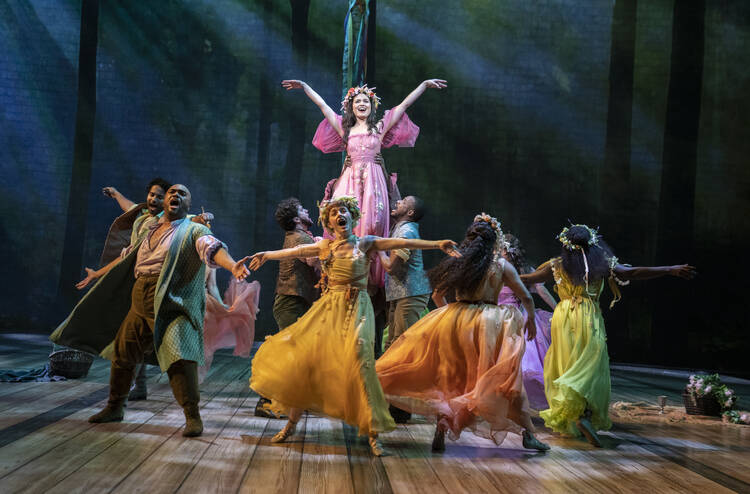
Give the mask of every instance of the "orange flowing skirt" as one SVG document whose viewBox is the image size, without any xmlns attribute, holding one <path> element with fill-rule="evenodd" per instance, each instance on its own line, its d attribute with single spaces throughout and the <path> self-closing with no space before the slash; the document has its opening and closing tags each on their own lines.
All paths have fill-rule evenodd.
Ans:
<svg viewBox="0 0 750 494">
<path fill-rule="evenodd" d="M 501 443 L 508 432 L 520 433 L 524 419 L 530 412 L 524 388 L 521 363 L 525 348 L 523 335 L 524 315 L 514 306 L 457 302 L 431 312 L 406 331 L 376 363 L 376 370 L 387 400 L 399 408 L 431 418 L 438 418 L 447 427 L 451 439 L 457 439 L 463 429 L 469 428 L 477 435 L 491 439 L 497 444 Z"/>
</svg>

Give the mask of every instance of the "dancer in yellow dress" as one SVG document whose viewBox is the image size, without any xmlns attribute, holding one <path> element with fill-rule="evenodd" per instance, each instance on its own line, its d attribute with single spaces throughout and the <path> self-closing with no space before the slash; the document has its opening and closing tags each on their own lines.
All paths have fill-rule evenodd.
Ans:
<svg viewBox="0 0 750 494">
<path fill-rule="evenodd" d="M 529 340 L 535 337 L 535 318 L 526 318 L 515 305 L 497 305 L 499 293 L 506 283 L 521 301 L 528 314 L 534 314 L 533 300 L 521 281 L 513 265 L 501 257 L 503 235 L 497 220 L 484 213 L 475 217 L 459 247 L 463 255 L 460 259 L 447 258 L 427 273 L 441 307 L 425 316 L 400 336 L 377 362 L 376 369 L 387 399 L 398 408 L 438 419 L 432 450 L 441 453 L 445 448 L 445 431 L 455 440 L 466 427 L 500 445 L 509 431 L 522 434 L 524 448 L 546 451 L 550 447 L 536 439 L 524 388 L 521 362 L 525 347 L 523 332 L 525 327 Z M 455 292 L 457 302 L 446 305 L 443 295 L 450 290 Z"/>
<path fill-rule="evenodd" d="M 371 254 L 377 251 L 403 248 L 416 249 L 440 249 L 451 255 L 460 256 L 452 240 L 431 241 L 414 239 L 391 239 L 369 236 L 359 238 L 351 233 L 360 215 L 356 199 L 346 196 L 321 204 L 320 221 L 334 237 L 313 244 L 275 251 L 260 252 L 251 257 L 250 269 L 256 270 L 268 260 L 320 257 L 323 273 L 323 294 L 297 322 L 265 340 L 253 360 L 250 387 L 260 395 L 268 397 L 288 410 L 289 422 L 271 441 L 280 443 L 293 433 L 302 410 L 309 410 L 342 420 L 368 435 L 372 452 L 379 457 L 383 451 L 377 440 L 377 433 L 391 431 L 395 426 L 376 374 L 373 345 L 374 331 L 374 316 L 371 302 L 367 292 L 367 279 Z"/>
<path fill-rule="evenodd" d="M 539 283 L 554 280 L 560 301 L 556 307 L 551 321 L 551 344 L 544 360 L 544 386 L 549 408 L 540 413 L 547 426 L 557 432 L 577 436 L 583 435 L 596 447 L 602 446 L 596 431 L 609 429 L 612 425 L 608 415 L 610 396 L 610 382 L 609 361 L 604 323 L 598 300 L 607 281 L 614 296 L 610 308 L 621 298 L 617 284 L 626 285 L 631 280 L 643 280 L 668 275 L 691 279 L 695 274 L 695 268 L 688 265 L 649 267 L 635 267 L 619 264 L 618 260 L 596 230 L 584 225 L 572 225 L 563 229 L 558 238 L 563 245 L 561 256 L 543 263 L 534 273 L 520 276 L 525 283 Z"/>
</svg>

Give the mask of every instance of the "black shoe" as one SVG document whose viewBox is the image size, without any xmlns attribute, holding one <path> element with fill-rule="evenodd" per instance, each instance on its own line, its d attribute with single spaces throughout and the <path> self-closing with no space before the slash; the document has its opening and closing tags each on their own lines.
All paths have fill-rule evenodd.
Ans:
<svg viewBox="0 0 750 494">
<path fill-rule="evenodd" d="M 441 453 L 445 451 L 445 430 L 438 425 L 436 428 L 432 444 L 432 452 Z"/>
<path fill-rule="evenodd" d="M 403 424 L 408 422 L 411 418 L 411 413 L 407 411 L 398 408 L 392 405 L 389 405 L 389 411 L 395 422 L 399 424 Z"/>
</svg>

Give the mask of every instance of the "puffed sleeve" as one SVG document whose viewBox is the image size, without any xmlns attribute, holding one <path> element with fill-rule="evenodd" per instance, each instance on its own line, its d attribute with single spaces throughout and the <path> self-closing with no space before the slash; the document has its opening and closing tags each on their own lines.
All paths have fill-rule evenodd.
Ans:
<svg viewBox="0 0 750 494">
<path fill-rule="evenodd" d="M 406 113 L 403 113 L 401 117 L 387 132 L 382 139 L 382 146 L 387 148 L 396 145 L 400 147 L 414 147 L 417 138 L 420 130 L 418 126 L 411 121 Z M 383 119 L 383 128 L 387 128 L 391 121 L 393 113 L 392 110 L 386 110 Z"/>
<path fill-rule="evenodd" d="M 342 152 L 345 149 L 343 141 L 335 128 L 334 128 L 325 117 L 318 127 L 312 141 L 312 145 L 324 153 Z M 340 127 L 342 119 L 340 115 L 335 115 Z"/>
</svg>

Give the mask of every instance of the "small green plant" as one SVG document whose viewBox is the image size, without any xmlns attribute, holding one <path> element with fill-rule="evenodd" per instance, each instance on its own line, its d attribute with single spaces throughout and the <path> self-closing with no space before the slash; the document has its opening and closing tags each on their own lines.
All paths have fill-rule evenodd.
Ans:
<svg viewBox="0 0 750 494">
<path fill-rule="evenodd" d="M 690 375 L 689 382 L 686 387 L 686 391 L 698 397 L 713 396 L 719 404 L 722 411 L 731 410 L 738 399 L 733 390 L 722 384 L 718 374 L 713 374 L 709 375 Z"/>
</svg>

